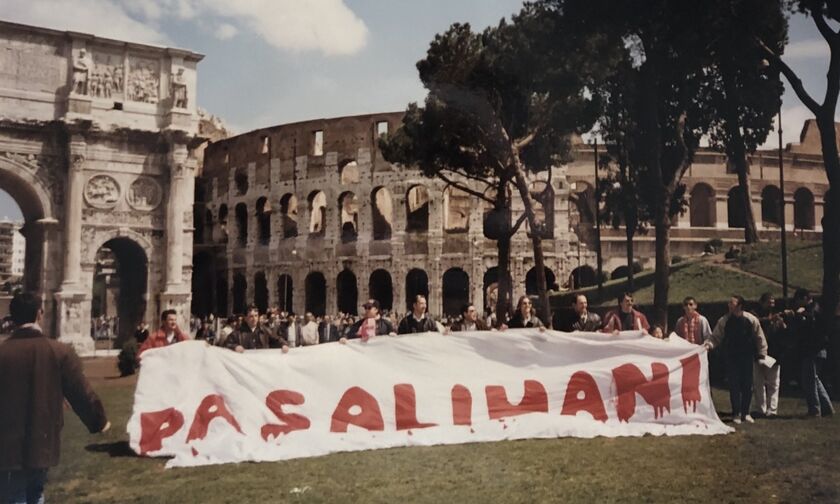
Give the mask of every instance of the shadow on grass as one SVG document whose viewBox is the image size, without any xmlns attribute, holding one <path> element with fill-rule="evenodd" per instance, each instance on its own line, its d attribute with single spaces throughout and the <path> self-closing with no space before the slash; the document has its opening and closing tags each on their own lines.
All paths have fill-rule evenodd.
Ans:
<svg viewBox="0 0 840 504">
<path fill-rule="evenodd" d="M 85 446 L 85 450 L 89 452 L 100 453 L 105 453 L 112 457 L 124 457 L 137 458 L 136 454 L 130 447 L 128 441 L 115 441 L 117 442 L 92 444 Z"/>
</svg>

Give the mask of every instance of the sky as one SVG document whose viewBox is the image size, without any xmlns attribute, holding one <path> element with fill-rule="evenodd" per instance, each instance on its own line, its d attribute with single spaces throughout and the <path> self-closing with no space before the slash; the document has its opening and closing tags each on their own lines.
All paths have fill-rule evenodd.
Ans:
<svg viewBox="0 0 840 504">
<path fill-rule="evenodd" d="M 493 24 L 519 10 L 522 0 L 293 0 L 0 0 L 0 17 L 8 21 L 90 33 L 110 38 L 184 48 L 206 55 L 199 65 L 198 106 L 221 118 L 230 131 L 238 134 L 262 127 L 311 119 L 403 110 L 410 101 L 422 102 L 425 95 L 414 64 L 423 57 L 434 35 L 444 31 L 454 22 L 468 22 L 477 30 Z M 801 77 L 807 89 L 822 102 L 829 50 L 810 19 L 792 18 L 786 60 Z M 797 141 L 803 122 L 811 115 L 790 90 L 785 94 L 782 116 L 785 143 Z M 0 188 L 0 217 L 21 218 L 16 203 Z"/>
</svg>

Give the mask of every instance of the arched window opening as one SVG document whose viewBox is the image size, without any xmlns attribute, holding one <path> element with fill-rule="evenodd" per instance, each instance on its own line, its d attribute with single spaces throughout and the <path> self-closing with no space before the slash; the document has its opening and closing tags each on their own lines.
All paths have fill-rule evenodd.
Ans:
<svg viewBox="0 0 840 504">
<path fill-rule="evenodd" d="M 340 234 L 342 243 L 346 243 L 355 242 L 358 237 L 358 205 L 356 196 L 351 192 L 344 192 L 339 199 L 340 215 Z"/>
<path fill-rule="evenodd" d="M 372 190 L 371 199 L 371 204 L 373 223 L 373 240 L 387 240 L 391 238 L 393 217 L 393 205 L 390 192 L 383 187 Z"/>
<path fill-rule="evenodd" d="M 406 231 L 411 232 L 427 232 L 429 228 L 429 218 L 430 200 L 428 191 L 425 186 L 419 185 L 415 185 L 409 189 L 406 195 Z"/>
</svg>

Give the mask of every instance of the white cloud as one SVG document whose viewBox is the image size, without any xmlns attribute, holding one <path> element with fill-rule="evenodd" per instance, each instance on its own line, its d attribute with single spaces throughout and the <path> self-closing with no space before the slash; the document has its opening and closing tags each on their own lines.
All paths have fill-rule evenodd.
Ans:
<svg viewBox="0 0 840 504">
<path fill-rule="evenodd" d="M 167 45 L 170 41 L 163 33 L 148 23 L 141 22 L 130 16 L 128 11 L 120 5 L 108 0 L 3 0 L 3 18 L 10 21 L 62 30 L 70 30 L 94 34 L 98 36 L 159 45 Z M 150 18 L 155 13 L 155 0 L 145 0 L 132 9 L 135 14 Z"/>
<path fill-rule="evenodd" d="M 228 23 L 221 23 L 216 29 L 214 34 L 218 39 L 223 40 L 228 40 L 232 38 L 236 35 L 238 31 L 236 27 Z"/>
<path fill-rule="evenodd" d="M 281 50 L 302 51 L 318 51 L 328 56 L 356 54 L 367 45 L 368 30 L 364 22 L 341 0 L 308 0 L 304 2 L 296 0 L 174 0 L 181 2 L 192 2 L 192 7 L 195 12 L 210 13 L 224 19 L 240 21 L 269 44 Z"/>
<path fill-rule="evenodd" d="M 214 35 L 223 40 L 233 37 L 238 31 L 236 27 L 249 30 L 277 49 L 296 52 L 317 51 L 327 56 L 356 54 L 366 46 L 369 33 L 367 26 L 342 0 L 71 0 L 4 0 L 4 17 L 12 21 L 60 29 L 87 32 L 102 36 L 132 41 L 164 45 L 170 41 L 156 26 L 167 13 L 184 22 L 193 22 L 200 25 L 215 26 Z"/>
<path fill-rule="evenodd" d="M 784 59 L 828 59 L 830 56 L 830 50 L 824 39 L 808 39 L 791 43 L 785 48 Z"/>
</svg>

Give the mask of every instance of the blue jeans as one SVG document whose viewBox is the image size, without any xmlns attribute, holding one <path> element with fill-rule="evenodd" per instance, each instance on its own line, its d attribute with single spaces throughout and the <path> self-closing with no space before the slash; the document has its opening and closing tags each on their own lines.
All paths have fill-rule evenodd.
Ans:
<svg viewBox="0 0 840 504">
<path fill-rule="evenodd" d="M 4 471 L 0 471 L 0 504 L 44 504 L 44 489 L 47 477 L 47 469 L 23 469 L 25 470 Z"/>
<path fill-rule="evenodd" d="M 834 410 L 829 396 L 819 377 L 819 372 L 825 359 L 825 350 L 813 356 L 808 356 L 803 358 L 801 367 L 802 379 L 802 387 L 808 407 L 808 413 L 812 415 L 824 415 L 833 414 Z"/>
</svg>

